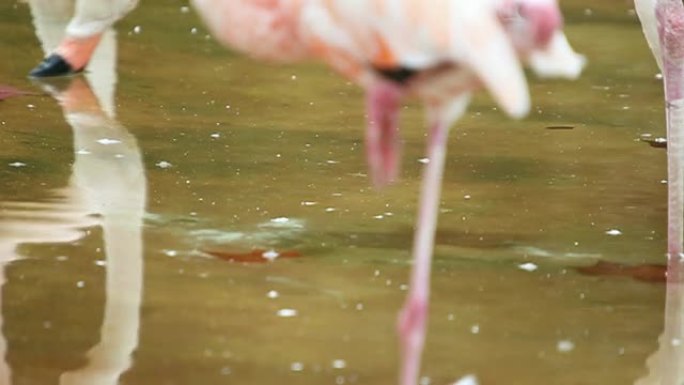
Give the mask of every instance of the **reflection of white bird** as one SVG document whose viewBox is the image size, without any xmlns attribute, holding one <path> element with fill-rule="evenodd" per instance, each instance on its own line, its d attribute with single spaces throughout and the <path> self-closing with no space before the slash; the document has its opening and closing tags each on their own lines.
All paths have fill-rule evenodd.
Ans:
<svg viewBox="0 0 684 385">
<path fill-rule="evenodd" d="M 59 203 L 0 202 L 0 211 L 2 215 L 0 219 L 0 290 L 4 287 L 6 280 L 5 268 L 11 262 L 21 259 L 16 247 L 26 243 L 66 243 L 75 241 L 83 237 L 84 233 L 81 229 L 94 224 L 92 219 L 77 205 L 72 204 L 71 199 L 73 195 L 68 191 L 57 191 L 55 198 L 60 199 Z M 7 353 L 7 341 L 4 336 L 0 334 L 0 384 L 11 385 L 11 369 L 6 361 Z M 0 312 L 0 329 L 2 329 L 3 318 Z"/>
<path fill-rule="evenodd" d="M 683 258 L 684 226 L 684 93 L 684 5 L 681 0 L 635 0 L 636 9 L 641 22 L 648 43 L 663 74 L 664 81 L 666 108 L 667 132 L 668 173 L 668 253 L 671 258 Z"/>
<path fill-rule="evenodd" d="M 114 31 L 103 31 L 100 44 L 91 60 L 91 70 L 86 79 L 74 78 L 62 89 L 43 84 L 62 105 L 66 120 L 73 130 L 76 159 L 73 165 L 72 177 L 67 187 L 57 191 L 58 203 L 0 203 L 4 209 L 0 223 L 0 248 L 4 255 L 15 255 L 17 245 L 24 243 L 72 242 L 84 236 L 82 229 L 96 225 L 102 225 L 107 266 L 105 312 L 102 325 L 100 342 L 88 352 L 89 363 L 83 368 L 63 374 L 60 380 L 61 385 L 87 384 L 92 385 L 115 385 L 120 376 L 130 365 L 130 357 L 138 342 L 139 312 L 142 289 L 142 223 L 146 200 L 146 183 L 140 151 L 135 138 L 114 119 L 114 89 L 116 81 L 115 64 L 116 43 Z M 60 41 L 66 24 L 73 14 L 73 0 L 29 0 L 36 32 L 46 52 L 50 52 Z M 10 370 L 4 361 L 0 361 L 0 383 L 10 385 Z M 0 338 L 0 356 L 5 357 L 6 343 L 4 338 Z"/>
<path fill-rule="evenodd" d="M 75 78 L 67 89 L 56 96 L 64 108 L 68 122 L 73 127 L 75 148 L 77 152 L 73 173 L 75 185 L 84 192 L 83 203 L 94 213 L 100 214 L 107 268 L 105 293 L 106 299 L 100 342 L 88 352 L 89 362 L 84 368 L 63 374 L 60 381 L 60 385 L 113 385 L 118 383 L 119 376 L 130 367 L 131 354 L 138 344 L 139 313 L 142 291 L 143 248 L 142 239 L 142 230 L 146 193 L 146 184 L 141 156 L 135 138 L 116 121 L 106 116 L 87 84 L 80 78 Z"/>
<path fill-rule="evenodd" d="M 648 375 L 635 381 L 633 385 L 681 385 L 684 381 L 684 262 L 672 259 L 668 265 L 664 321 L 664 329 L 659 338 L 659 348 L 647 359 L 646 363 L 649 371 Z"/>
</svg>

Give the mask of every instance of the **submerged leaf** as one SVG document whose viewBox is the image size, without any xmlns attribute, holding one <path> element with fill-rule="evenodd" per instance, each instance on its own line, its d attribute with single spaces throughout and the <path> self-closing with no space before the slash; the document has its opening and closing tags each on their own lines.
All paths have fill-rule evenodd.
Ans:
<svg viewBox="0 0 684 385">
<path fill-rule="evenodd" d="M 630 277 L 641 281 L 650 282 L 666 282 L 666 265 L 649 264 L 637 265 L 626 265 L 610 262 L 602 261 L 598 261 L 595 265 L 580 267 L 575 270 L 582 274 L 596 276 L 615 276 Z"/>
<path fill-rule="evenodd" d="M 244 263 L 262 263 L 271 262 L 276 259 L 285 258 L 297 258 L 302 256 L 300 252 L 293 250 L 281 251 L 261 249 L 254 249 L 250 251 L 240 251 L 232 250 L 234 251 L 216 250 L 202 250 L 202 252 L 210 255 L 219 259 L 231 262 Z"/>
<path fill-rule="evenodd" d="M 564 125 L 560 124 L 562 125 L 552 125 L 546 126 L 546 129 L 551 130 L 571 130 L 575 128 L 575 126 L 573 125 Z"/>
</svg>

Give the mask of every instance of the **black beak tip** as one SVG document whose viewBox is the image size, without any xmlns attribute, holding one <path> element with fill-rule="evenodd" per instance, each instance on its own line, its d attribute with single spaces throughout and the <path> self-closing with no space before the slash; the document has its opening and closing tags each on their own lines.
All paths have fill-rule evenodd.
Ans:
<svg viewBox="0 0 684 385">
<path fill-rule="evenodd" d="M 32 78 L 41 78 L 49 77 L 70 76 L 82 72 L 79 70 L 74 70 L 59 54 L 52 54 L 46 58 L 30 72 L 28 76 Z"/>
</svg>

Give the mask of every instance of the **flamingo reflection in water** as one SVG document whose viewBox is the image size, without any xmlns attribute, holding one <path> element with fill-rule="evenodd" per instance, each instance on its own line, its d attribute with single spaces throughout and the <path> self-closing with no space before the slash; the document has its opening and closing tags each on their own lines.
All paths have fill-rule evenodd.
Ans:
<svg viewBox="0 0 684 385">
<path fill-rule="evenodd" d="M 2 202 L 3 216 L 0 220 L 0 247 L 7 258 L 2 261 L 3 277 L 6 263 L 22 258 L 16 251 L 18 244 L 37 243 L 73 242 L 85 236 L 84 228 L 101 225 L 106 259 L 106 301 L 99 342 L 87 353 L 88 362 L 83 368 L 63 373 L 60 378 L 60 385 L 115 385 L 122 373 L 130 367 L 132 354 L 138 343 L 139 314 L 142 292 L 143 271 L 142 252 L 142 229 L 146 198 L 146 183 L 140 151 L 135 138 L 115 120 L 114 95 L 116 79 L 116 37 L 113 31 L 107 30 L 103 34 L 99 45 L 91 60 L 90 71 L 85 78 L 60 79 L 60 85 L 48 83 L 41 84 L 60 102 L 66 120 L 73 130 L 75 158 L 72 168 L 72 175 L 67 186 L 57 192 L 57 198 L 44 203 Z M 73 14 L 73 0 L 29 0 L 37 36 L 48 53 L 59 43 L 66 24 Z M 0 362 L 0 384 L 11 384 L 11 370 L 3 358 Z M 7 348 L 5 339 L 0 337 L 0 357 L 5 357 Z"/>
<path fill-rule="evenodd" d="M 682 346 L 684 342 L 684 261 L 672 259 L 668 263 L 664 320 L 664 329 L 659 338 L 659 348 L 647 360 L 646 364 L 649 371 L 648 375 L 635 381 L 633 385 L 681 385 L 684 381 L 684 350 Z"/>
<path fill-rule="evenodd" d="M 194 4 L 219 41 L 259 59 L 289 61 L 309 57 L 317 57 L 365 88 L 368 123 L 366 133 L 367 158 L 374 183 L 381 187 L 395 180 L 398 174 L 399 155 L 398 114 L 404 96 L 417 96 L 426 106 L 429 129 L 428 148 L 428 164 L 424 172 L 413 250 L 414 262 L 409 293 L 399 318 L 399 330 L 402 354 L 401 385 L 411 385 L 417 383 L 425 338 L 431 262 L 448 132 L 453 123 L 465 112 L 472 91 L 484 85 L 507 115 L 519 119 L 530 110 L 529 95 L 521 64 L 527 62 L 538 75 L 576 78 L 583 67 L 584 59 L 573 51 L 562 31 L 562 18 L 556 0 L 410 0 L 396 1 L 302 0 L 195 0 Z M 101 37 L 102 30 L 121 17 L 135 5 L 136 1 L 79 1 L 76 16 L 69 25 L 66 38 L 48 58 L 32 72 L 31 76 L 49 76 L 75 72 L 85 67 L 90 53 Z"/>
</svg>

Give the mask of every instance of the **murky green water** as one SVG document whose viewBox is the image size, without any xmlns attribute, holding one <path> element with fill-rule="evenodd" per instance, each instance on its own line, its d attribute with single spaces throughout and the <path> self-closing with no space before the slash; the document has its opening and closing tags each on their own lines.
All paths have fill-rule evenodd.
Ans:
<svg viewBox="0 0 684 385">
<path fill-rule="evenodd" d="M 91 77 L 50 85 L 67 103 L 64 109 L 49 95 L 17 97 L 0 102 L 0 256 L 3 268 L 0 384 L 384 384 L 396 382 L 397 361 L 394 325 L 408 277 L 411 238 L 424 142 L 421 106 L 410 104 L 403 113 L 404 169 L 399 184 L 379 193 L 368 186 L 362 140 L 364 123 L 361 91 L 317 64 L 277 66 L 254 62 L 218 47 L 183 1 L 170 0 L 144 3 L 117 27 L 118 42 L 110 41 Z M 532 80 L 534 112 L 523 121 L 511 122 L 481 93 L 452 134 L 437 242 L 429 332 L 424 361 L 424 383 L 445 384 L 467 373 L 476 373 L 482 384 L 631 384 L 648 374 L 646 359 L 658 349 L 658 337 L 663 331 L 665 286 L 626 278 L 583 276 L 573 269 L 602 260 L 635 264 L 665 261 L 665 152 L 639 141 L 640 134 L 664 135 L 660 82 L 629 1 L 564 1 L 568 36 L 577 50 L 588 56 L 591 64 L 578 82 Z M 9 1 L 0 5 L 0 83 L 40 93 L 24 76 L 42 55 L 28 5 Z M 298 252 L 301 257 L 260 264 L 226 262 L 202 252 L 217 251 L 242 256 L 254 248 Z M 517 268 L 527 261 L 540 267 L 532 273 Z M 551 125 L 572 125 L 572 130 L 547 130 Z"/>
</svg>

